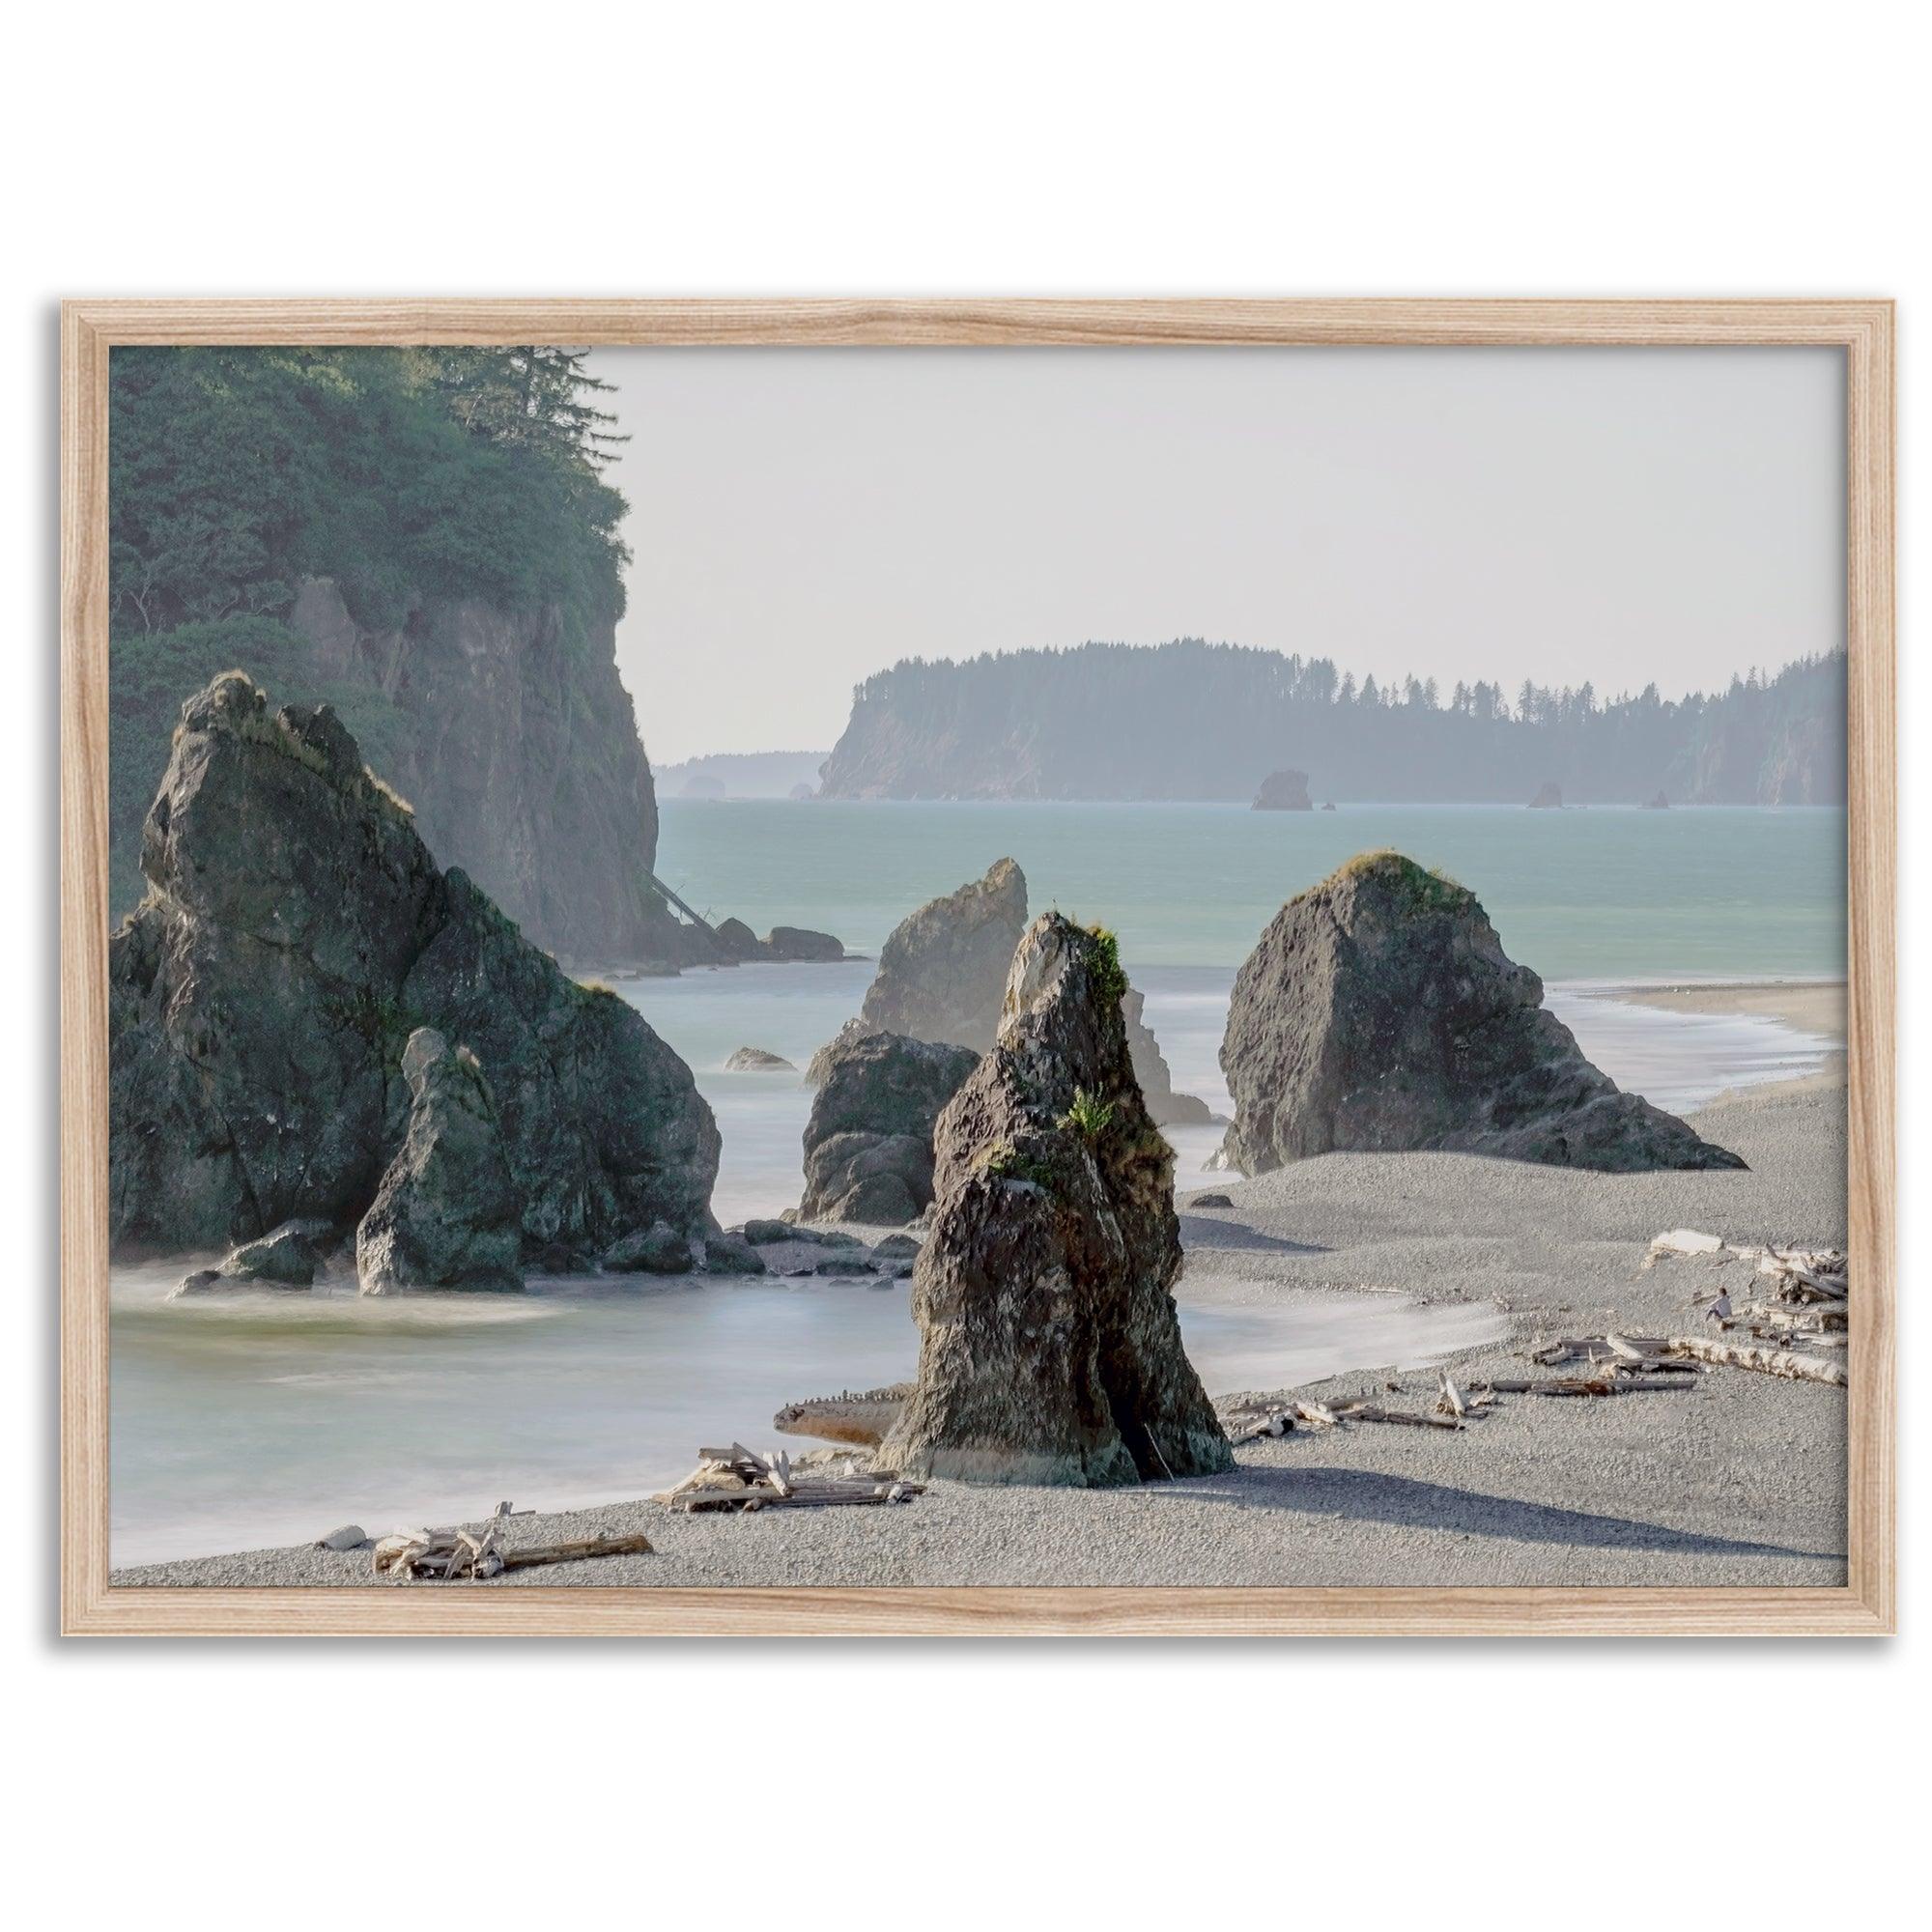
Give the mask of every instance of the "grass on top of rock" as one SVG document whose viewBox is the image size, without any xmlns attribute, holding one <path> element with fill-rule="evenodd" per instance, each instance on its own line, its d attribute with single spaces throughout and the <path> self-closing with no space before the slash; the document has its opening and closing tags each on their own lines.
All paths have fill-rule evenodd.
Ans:
<svg viewBox="0 0 1932 1932">
<path fill-rule="evenodd" d="M 1061 1127 L 1076 1134 L 1091 1147 L 1098 1141 L 1115 1120 L 1116 1108 L 1112 1102 L 1105 1101 L 1082 1088 L 1076 1088 L 1072 1101 L 1058 1122 Z"/>
<path fill-rule="evenodd" d="M 1128 989 L 1128 981 L 1120 960 L 1118 938 L 1112 929 L 1096 922 L 1084 928 L 1096 943 L 1093 969 L 1096 989 L 1104 1001 L 1117 1005 Z"/>
<path fill-rule="evenodd" d="M 1327 877 L 1295 896 L 1301 899 L 1353 877 L 1380 875 L 1403 894 L 1415 913 L 1458 911 L 1474 903 L 1474 894 L 1439 867 L 1426 867 L 1392 848 L 1379 848 L 1351 857 Z"/>
</svg>

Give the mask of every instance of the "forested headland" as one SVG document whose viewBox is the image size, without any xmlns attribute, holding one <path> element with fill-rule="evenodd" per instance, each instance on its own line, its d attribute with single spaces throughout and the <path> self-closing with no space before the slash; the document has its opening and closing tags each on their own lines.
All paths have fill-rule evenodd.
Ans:
<svg viewBox="0 0 1932 1932">
<path fill-rule="evenodd" d="M 1807 805 L 1843 802 L 1845 761 L 1844 654 L 1831 651 L 1772 671 L 1743 670 L 1723 691 L 1666 700 L 1654 687 L 1605 699 L 1592 683 L 1556 690 L 1526 681 L 1512 695 L 1492 683 L 1357 680 L 1328 660 L 1184 639 L 1153 647 L 1100 642 L 952 661 L 905 660 L 858 686 L 848 725 L 824 769 L 826 797 L 1248 800 L 1272 770 L 1302 769 L 1317 800 L 1524 804 L 1548 781 L 1573 804 L 1644 804 L 1662 793 L 1670 804 Z"/>
<path fill-rule="evenodd" d="M 162 769 L 181 701 L 224 668 L 246 669 L 279 701 L 332 702 L 379 773 L 410 797 L 440 861 L 464 864 L 538 938 L 582 952 L 650 952 L 663 911 L 637 874 L 655 855 L 655 803 L 629 698 L 615 673 L 614 626 L 623 609 L 622 497 L 601 475 L 618 437 L 581 351 L 530 348 L 115 349 L 110 361 L 111 887 L 117 913 L 138 898 L 139 827 Z"/>
</svg>

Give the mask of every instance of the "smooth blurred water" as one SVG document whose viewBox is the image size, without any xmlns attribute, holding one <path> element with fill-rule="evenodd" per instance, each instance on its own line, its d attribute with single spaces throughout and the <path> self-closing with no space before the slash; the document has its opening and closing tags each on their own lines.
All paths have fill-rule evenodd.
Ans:
<svg viewBox="0 0 1932 1932">
<path fill-rule="evenodd" d="M 541 1281 L 528 1295 L 360 1299 L 345 1273 L 308 1293 L 165 1302 L 179 1268 L 117 1268 L 113 1284 L 111 1561 L 123 1565 L 309 1541 L 352 1520 L 378 1536 L 398 1525 L 475 1520 L 501 1499 L 548 1511 L 636 1498 L 671 1485 L 695 1465 L 698 1447 L 724 1439 L 772 1446 L 771 1416 L 788 1400 L 891 1383 L 912 1375 L 919 1348 L 905 1283 Z M 1416 1307 L 1393 1296 L 1329 1297 L 1304 1307 L 1198 1305 L 1182 1293 L 1181 1327 L 1191 1356 L 1213 1393 L 1300 1383 L 1361 1365 L 1424 1366 L 1494 1332 L 1499 1315 L 1490 1302 Z"/>
</svg>

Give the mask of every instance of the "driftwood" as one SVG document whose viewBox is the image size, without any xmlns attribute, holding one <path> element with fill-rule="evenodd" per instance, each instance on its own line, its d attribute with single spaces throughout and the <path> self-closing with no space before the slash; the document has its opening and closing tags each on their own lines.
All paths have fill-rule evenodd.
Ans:
<svg viewBox="0 0 1932 1932">
<path fill-rule="evenodd" d="M 1356 1402 L 1337 1406 L 1336 1413 L 1341 1419 L 1454 1430 L 1461 1430 L 1463 1426 L 1461 1416 L 1390 1410 L 1373 1403 Z"/>
<path fill-rule="evenodd" d="M 1570 1397 L 1609 1397 L 1631 1392 L 1672 1390 L 1688 1391 L 1696 1387 L 1695 1379 L 1678 1375 L 1608 1374 L 1599 1376 L 1528 1379 L 1493 1378 L 1483 1385 L 1493 1392 Z"/>
<path fill-rule="evenodd" d="M 500 1551 L 501 1566 L 504 1571 L 620 1554 L 653 1553 L 653 1547 L 642 1533 L 590 1538 L 542 1546 L 528 1546 Z"/>
<path fill-rule="evenodd" d="M 1782 1378 L 1844 1386 L 1848 1385 L 1848 1372 L 1845 1363 L 1799 1353 L 1790 1350 L 1717 1341 L 1701 1337 L 1671 1338 L 1666 1347 L 1674 1353 L 1714 1364 L 1756 1371 Z"/>
<path fill-rule="evenodd" d="M 454 1528 L 399 1530 L 376 1543 L 373 1559 L 375 1574 L 429 1580 L 483 1580 L 508 1570 L 618 1554 L 651 1552 L 652 1547 L 642 1534 L 603 1537 L 518 1548 L 505 1548 L 502 1539 L 513 1511 L 510 1502 L 504 1500 L 479 1533 Z"/>
<path fill-rule="evenodd" d="M 654 1499 L 686 1513 L 753 1513 L 767 1507 L 822 1507 L 897 1503 L 923 1492 L 923 1486 L 912 1481 L 838 1478 L 809 1480 L 799 1475 L 783 1450 L 762 1457 L 735 1441 L 725 1449 L 701 1448 L 699 1465 L 681 1483 Z"/>
</svg>

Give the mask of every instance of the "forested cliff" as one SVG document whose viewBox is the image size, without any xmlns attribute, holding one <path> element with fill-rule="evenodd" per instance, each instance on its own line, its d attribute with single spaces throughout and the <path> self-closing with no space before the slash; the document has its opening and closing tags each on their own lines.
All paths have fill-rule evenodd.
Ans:
<svg viewBox="0 0 1932 1932">
<path fill-rule="evenodd" d="M 1603 702 L 1590 685 L 1554 692 L 1526 682 L 1513 698 L 1492 684 L 1357 683 L 1328 661 L 1190 639 L 1151 647 L 1096 643 L 949 662 L 905 661 L 858 686 L 849 724 L 824 768 L 824 797 L 1250 800 L 1268 773 L 1290 766 L 1306 772 L 1317 800 L 1526 803 L 1545 781 L 1554 781 L 1568 804 L 1642 804 L 1661 792 L 1674 804 L 1816 804 L 1843 802 L 1845 759 L 1844 658 L 1839 652 L 1799 662 L 1769 677 L 1752 670 L 1718 694 L 1666 702 L 1654 690 Z"/>
<path fill-rule="evenodd" d="M 612 438 L 581 356 L 554 348 L 403 350 L 115 349 L 111 360 L 111 892 L 117 917 L 138 900 L 140 825 L 161 773 L 182 701 L 223 669 L 245 669 L 283 700 L 333 702 L 377 772 L 413 806 L 419 830 L 441 865 L 461 865 L 538 943 L 569 957 L 656 959 L 675 954 L 675 928 L 645 879 L 656 854 L 657 813 L 651 777 L 614 658 L 614 625 L 623 609 L 622 498 L 598 473 Z"/>
</svg>

